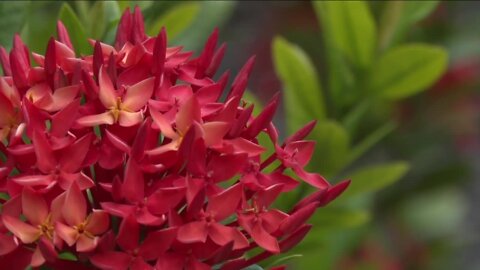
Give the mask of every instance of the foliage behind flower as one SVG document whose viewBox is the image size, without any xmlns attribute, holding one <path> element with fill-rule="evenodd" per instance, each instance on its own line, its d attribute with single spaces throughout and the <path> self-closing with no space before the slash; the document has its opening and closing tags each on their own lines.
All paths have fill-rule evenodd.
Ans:
<svg viewBox="0 0 480 270">
<path fill-rule="evenodd" d="M 91 40 L 93 55 L 77 57 L 65 27 L 58 22 L 58 41 L 52 38 L 48 44 L 45 56 L 30 52 L 17 35 L 10 53 L 1 48 L 0 58 L 4 74 L 0 79 L 0 145 L 0 189 L 3 193 L 0 226 L 0 264 L 11 269 L 23 269 L 29 265 L 36 267 L 46 264 L 56 269 L 67 267 L 88 269 L 90 264 L 102 269 L 210 269 L 214 266 L 224 269 L 241 269 L 279 253 L 286 252 L 300 242 L 312 226 L 306 223 L 316 209 L 335 199 L 348 185 L 348 180 L 332 187 L 322 176 L 304 170 L 313 153 L 314 142 L 304 140 L 316 123 L 310 123 L 281 143 L 272 121 L 278 102 L 276 95 L 259 115 L 252 116 L 253 106 L 242 99 L 255 58 L 249 59 L 227 91 L 228 70 L 217 81 L 213 79 L 225 52 L 225 44 L 217 48 L 218 31 L 214 31 L 201 54 L 195 58 L 180 47 L 168 47 L 164 28 L 155 38 L 145 35 L 142 15 L 137 7 L 132 15 L 127 9 L 120 21 L 114 46 Z M 290 210 L 272 208 L 277 197 L 298 187 L 299 183 L 292 174 L 317 189 Z M 262 133 L 267 134 L 271 145 L 260 145 L 257 137 Z M 271 155 L 261 158 L 269 146 L 275 148 Z M 31 66 L 30 56 L 37 65 Z"/>
</svg>

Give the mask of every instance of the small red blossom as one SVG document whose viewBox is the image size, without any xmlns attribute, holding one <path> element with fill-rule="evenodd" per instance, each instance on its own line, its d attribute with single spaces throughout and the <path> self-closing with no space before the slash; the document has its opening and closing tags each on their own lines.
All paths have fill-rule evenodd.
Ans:
<svg viewBox="0 0 480 270">
<path fill-rule="evenodd" d="M 286 252 L 298 244 L 312 228 L 308 221 L 318 207 L 324 206 L 337 197 L 348 187 L 349 180 L 333 186 L 320 175 L 304 170 L 312 156 L 315 142 L 304 140 L 316 124 L 312 121 L 281 144 L 272 120 L 279 103 L 279 95 L 274 96 L 261 113 L 253 115 L 253 106 L 242 99 L 256 58 L 250 58 L 228 88 L 228 70 L 215 81 L 214 77 L 226 51 L 225 43 L 217 48 L 218 30 L 212 33 L 199 57 L 179 47 L 168 47 L 167 32 L 163 28 L 156 37 L 146 36 L 141 11 L 136 7 L 134 12 L 125 11 L 120 21 L 114 46 L 92 40 L 93 54 L 77 56 L 66 28 L 60 21 L 57 25 L 58 40 L 50 39 L 44 55 L 30 52 L 18 35 L 14 37 L 13 47 L 10 53 L 0 47 L 0 62 L 4 75 L 0 77 L 0 188 L 2 209 L 0 215 L 0 262 L 5 266 L 33 267 L 48 266 L 60 268 L 85 269 L 94 266 L 99 269 L 192 269 L 241 269 L 279 253 Z M 274 202 L 285 193 L 296 189 L 300 185 L 310 185 L 315 191 L 303 198 L 291 210 L 274 208 Z M 260 145 L 259 134 L 266 134 L 270 141 L 268 145 Z M 75 256 L 76 260 L 66 261 L 59 255 L 67 252 Z M 246 254 L 255 248 L 262 251 L 257 255 L 248 259 Z M 269 146 L 274 146 L 271 156 L 263 156 Z M 274 162 L 279 165 L 275 170 L 265 169 Z"/>
</svg>

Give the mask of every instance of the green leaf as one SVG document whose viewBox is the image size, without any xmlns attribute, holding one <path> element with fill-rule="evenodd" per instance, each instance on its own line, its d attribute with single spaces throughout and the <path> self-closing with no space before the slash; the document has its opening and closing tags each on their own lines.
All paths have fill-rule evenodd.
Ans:
<svg viewBox="0 0 480 270">
<path fill-rule="evenodd" d="M 63 260 L 76 261 L 77 261 L 77 258 L 73 253 L 69 252 L 64 252 L 60 254 L 59 253 L 59 258 Z"/>
<path fill-rule="evenodd" d="M 173 39 L 190 26 L 198 14 L 200 10 L 200 3 L 196 2 L 189 3 L 181 4 L 175 6 L 170 9 L 162 16 L 147 27 L 148 34 L 155 37 L 163 26 L 166 28 L 168 34 L 168 38 Z"/>
<path fill-rule="evenodd" d="M 4 192 L 0 192 L 0 199 L 4 200 L 6 201 L 10 199 L 10 198 L 9 194 Z"/>
<path fill-rule="evenodd" d="M 370 89 L 381 97 L 389 99 L 398 99 L 408 97 L 421 91 L 432 85 L 445 71 L 447 64 L 447 54 L 445 50 L 436 46 L 420 44 L 411 44 L 393 48 L 384 54 L 373 67 L 370 77 Z"/>
<path fill-rule="evenodd" d="M 370 134 L 364 139 L 359 143 L 353 147 L 349 155 L 349 161 L 352 162 L 354 161 L 367 151 L 369 150 L 394 130 L 397 125 L 393 122 L 388 122 L 377 129 Z"/>
<path fill-rule="evenodd" d="M 31 3 L 19 2 L 13 2 L 1 1 L 0 4 L 0 40 L 0 44 L 10 50 L 14 34 L 22 29 L 27 11 L 26 5 L 28 5 Z"/>
<path fill-rule="evenodd" d="M 254 109 L 252 113 L 254 115 L 258 115 L 263 109 L 263 105 L 261 101 L 256 97 L 256 95 L 251 92 L 247 90 L 244 94 L 242 98 L 243 100 L 249 104 L 254 104 Z"/>
<path fill-rule="evenodd" d="M 258 265 L 252 265 L 250 266 L 243 269 L 244 270 L 263 270 L 263 268 Z"/>
<path fill-rule="evenodd" d="M 371 64 L 373 55 L 375 50 L 376 40 L 376 28 L 374 19 L 370 11 L 367 3 L 363 1 L 312 1 L 321 21 L 322 27 L 330 29 L 325 33 L 328 33 L 327 39 L 331 39 L 335 46 L 344 53 L 347 58 L 361 68 L 366 68 Z"/>
<path fill-rule="evenodd" d="M 342 195 L 342 198 L 350 197 L 353 196 L 377 191 L 383 188 L 392 184 L 402 178 L 406 174 L 409 169 L 408 163 L 404 162 L 395 162 L 386 164 L 365 167 L 351 174 L 346 178 L 352 180 L 350 185 L 347 189 Z"/>
<path fill-rule="evenodd" d="M 313 224 L 322 228 L 322 230 L 328 230 L 329 227 L 337 229 L 344 228 L 351 228 L 360 226 L 365 224 L 371 219 L 371 215 L 369 211 L 365 209 L 354 209 L 346 207 L 328 207 L 319 209 L 312 219 Z"/>
<path fill-rule="evenodd" d="M 310 138 L 316 141 L 316 148 L 310 167 L 314 171 L 322 173 L 325 177 L 330 177 L 336 174 L 340 170 L 342 169 L 347 160 L 348 156 L 350 141 L 349 135 L 341 125 L 334 121 L 326 120 L 318 123 L 311 135 Z"/>
<path fill-rule="evenodd" d="M 291 255 L 285 256 L 278 259 L 273 262 L 266 267 L 269 268 L 273 267 L 278 266 L 285 263 L 286 262 L 297 259 L 303 257 L 303 255 L 301 254 L 293 254 Z"/>
<path fill-rule="evenodd" d="M 301 127 L 311 119 L 325 119 L 326 114 L 325 105 L 320 83 L 314 65 L 304 51 L 299 47 L 289 42 L 281 37 L 276 37 L 273 42 L 273 58 L 276 72 L 284 85 L 284 99 L 287 118 L 287 123 L 290 133 Z"/>
<path fill-rule="evenodd" d="M 89 54 L 92 52 L 92 48 L 88 43 L 86 32 L 84 27 L 73 10 L 68 3 L 64 3 L 60 9 L 59 18 L 64 24 L 68 31 L 72 42 L 77 54 Z"/>
<path fill-rule="evenodd" d="M 382 12 L 380 23 L 381 29 L 379 30 L 380 34 L 379 41 L 381 48 L 387 48 L 402 39 L 412 25 L 421 20 L 431 13 L 438 5 L 439 1 L 432 1 L 391 1 L 385 2 L 385 6 Z"/>
<path fill-rule="evenodd" d="M 236 3 L 235 1 L 201 1 L 201 7 L 198 15 L 187 29 L 180 34 L 173 40 L 172 45 L 181 45 L 188 50 L 196 50 L 202 47 L 206 40 L 206 37 L 213 31 L 215 27 L 221 27 L 232 14 Z"/>
</svg>

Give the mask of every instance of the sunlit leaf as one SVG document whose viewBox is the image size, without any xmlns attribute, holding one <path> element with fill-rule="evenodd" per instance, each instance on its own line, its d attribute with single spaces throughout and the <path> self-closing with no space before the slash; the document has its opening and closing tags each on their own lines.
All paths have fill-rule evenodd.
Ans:
<svg viewBox="0 0 480 270">
<path fill-rule="evenodd" d="M 376 29 L 375 22 L 366 2 L 362 1 L 313 1 L 313 5 L 319 15 L 323 27 L 329 28 L 327 39 L 331 39 L 334 44 L 354 63 L 358 66 L 363 68 L 367 67 L 371 64 L 373 55 L 375 50 L 376 40 Z"/>
<path fill-rule="evenodd" d="M 86 30 L 82 24 L 73 10 L 68 3 L 64 3 L 60 9 L 59 18 L 64 24 L 68 31 L 72 42 L 75 49 L 77 53 L 82 54 L 86 54 L 91 53 L 92 49 L 87 40 Z"/>
<path fill-rule="evenodd" d="M 326 115 L 325 104 L 318 75 L 313 64 L 309 58 L 301 48 L 289 42 L 281 37 L 276 37 L 273 42 L 273 56 L 276 72 L 284 85 L 284 101 L 288 126 L 290 133 L 301 127 L 311 119 L 324 119 Z"/>
<path fill-rule="evenodd" d="M 384 54 L 373 67 L 370 78 L 370 87 L 372 91 L 381 97 L 389 99 L 395 99 L 404 98 L 424 90 L 435 82 L 445 70 L 447 65 L 447 54 L 444 49 L 436 46 L 420 44 L 411 44 L 393 48 Z"/>
</svg>

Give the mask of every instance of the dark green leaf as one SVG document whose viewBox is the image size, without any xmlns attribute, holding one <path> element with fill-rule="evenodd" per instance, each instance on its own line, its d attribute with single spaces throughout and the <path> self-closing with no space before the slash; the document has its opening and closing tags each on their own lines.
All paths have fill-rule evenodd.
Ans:
<svg viewBox="0 0 480 270">
<path fill-rule="evenodd" d="M 177 37 L 173 42 L 174 45 L 182 45 L 188 50 L 195 50 L 201 48 L 209 34 L 213 31 L 215 27 L 220 27 L 225 23 L 232 13 L 236 4 L 236 1 L 202 1 L 200 10 L 198 15 L 188 28 L 180 34 Z"/>
<path fill-rule="evenodd" d="M 409 169 L 408 163 L 404 162 L 396 162 L 392 163 L 371 166 L 362 168 L 348 176 L 347 179 L 351 179 L 352 181 L 350 185 L 347 189 L 342 195 L 342 198 L 344 198 L 366 193 L 373 192 L 377 191 L 387 186 L 392 184 L 402 178 L 406 174 Z"/>
<path fill-rule="evenodd" d="M 384 98 L 391 99 L 397 99 L 404 98 L 424 90 L 435 82 L 445 70 L 447 65 L 447 54 L 444 49 L 435 46 L 420 44 L 410 44 L 401 46 L 390 50 L 383 55 L 373 67 L 370 77 L 370 87 L 373 92 Z"/>
<path fill-rule="evenodd" d="M 338 173 L 338 171 L 342 169 L 344 165 L 347 161 L 350 143 L 350 139 L 348 134 L 344 128 L 338 123 L 334 121 L 325 120 L 319 122 L 311 134 L 310 138 L 316 141 L 317 144 L 314 156 L 312 159 L 310 168 L 315 171 L 323 174 L 324 176 L 329 177 L 333 176 Z"/>
<path fill-rule="evenodd" d="M 59 254 L 59 258 L 63 260 L 76 261 L 77 261 L 77 258 L 73 253 L 69 252 L 64 252 Z"/>
</svg>

